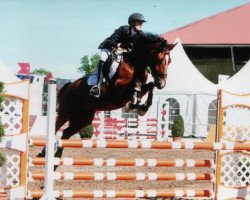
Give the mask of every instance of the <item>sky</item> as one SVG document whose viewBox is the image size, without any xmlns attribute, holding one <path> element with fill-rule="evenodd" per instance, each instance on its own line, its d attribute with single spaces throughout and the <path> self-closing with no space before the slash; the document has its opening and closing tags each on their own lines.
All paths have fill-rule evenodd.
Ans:
<svg viewBox="0 0 250 200">
<path fill-rule="evenodd" d="M 31 71 L 41 68 L 51 71 L 56 78 L 76 79 L 82 76 L 77 70 L 80 65 L 81 58 L 85 55 L 90 56 L 94 54 L 99 53 L 98 46 L 104 39 L 112 34 L 115 29 L 122 25 L 126 25 L 129 15 L 136 12 L 142 13 L 148 22 L 144 23 L 143 30 L 149 32 L 160 34 L 186 25 L 204 18 L 244 4 L 250 0 L 51 0 L 0 0 L 0 60 L 9 68 L 12 73 L 16 73 L 19 69 L 17 62 L 27 62 L 31 64 Z"/>
</svg>

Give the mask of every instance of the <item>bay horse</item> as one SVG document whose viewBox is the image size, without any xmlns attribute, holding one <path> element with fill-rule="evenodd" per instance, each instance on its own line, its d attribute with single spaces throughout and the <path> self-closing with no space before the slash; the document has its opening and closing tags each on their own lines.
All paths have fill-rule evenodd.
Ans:
<svg viewBox="0 0 250 200">
<path fill-rule="evenodd" d="M 145 35 L 140 36 L 136 39 L 131 52 L 124 53 L 123 58 L 120 62 L 116 72 L 110 81 L 109 85 L 102 84 L 101 91 L 101 96 L 98 98 L 91 96 L 89 93 L 91 87 L 87 83 L 87 77 L 80 78 L 72 83 L 66 83 L 58 93 L 58 116 L 56 122 L 56 133 L 65 122 L 69 121 L 69 125 L 68 128 L 64 129 L 61 139 L 68 139 L 72 136 L 80 131 L 84 127 L 91 124 L 96 111 L 108 111 L 121 108 L 125 106 L 127 111 L 131 109 L 138 108 L 138 115 L 144 115 L 152 104 L 153 88 L 156 87 L 161 90 L 166 83 L 168 65 L 171 61 L 170 56 L 170 51 L 174 48 L 175 44 L 170 44 L 164 39 L 158 35 L 150 33 L 145 33 Z M 149 92 L 148 97 L 143 105 L 139 105 L 140 101 L 140 97 L 138 97 L 136 103 L 132 103 L 135 88 L 141 88 L 141 94 L 142 96 Z M 150 70 L 155 82 L 146 83 Z M 62 155 L 62 149 L 58 149 L 55 156 L 59 157 Z M 43 152 L 38 155 L 40 158 L 46 154 L 43 148 Z"/>
</svg>

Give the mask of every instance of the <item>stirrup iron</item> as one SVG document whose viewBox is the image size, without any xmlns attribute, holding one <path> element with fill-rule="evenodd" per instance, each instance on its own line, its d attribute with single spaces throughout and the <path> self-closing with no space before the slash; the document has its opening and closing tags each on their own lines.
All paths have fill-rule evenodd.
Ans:
<svg viewBox="0 0 250 200">
<path fill-rule="evenodd" d="M 90 90 L 89 94 L 97 98 L 100 96 L 100 87 L 99 89 L 98 85 L 94 85 Z"/>
</svg>

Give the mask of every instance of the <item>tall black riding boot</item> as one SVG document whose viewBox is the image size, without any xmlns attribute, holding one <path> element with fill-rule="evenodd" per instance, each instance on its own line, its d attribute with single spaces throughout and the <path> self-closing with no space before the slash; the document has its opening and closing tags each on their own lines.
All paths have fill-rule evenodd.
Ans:
<svg viewBox="0 0 250 200">
<path fill-rule="evenodd" d="M 105 63 L 104 61 L 100 60 L 98 64 L 97 82 L 96 85 L 93 86 L 90 90 L 90 95 L 95 96 L 97 99 L 100 95 L 101 85 L 103 78 L 103 70 Z"/>
</svg>

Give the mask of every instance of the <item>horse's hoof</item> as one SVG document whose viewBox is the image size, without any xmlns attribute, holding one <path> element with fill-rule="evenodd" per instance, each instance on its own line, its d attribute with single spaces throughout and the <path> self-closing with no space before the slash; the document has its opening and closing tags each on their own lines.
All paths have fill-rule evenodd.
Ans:
<svg viewBox="0 0 250 200">
<path fill-rule="evenodd" d="M 141 107 L 139 107 L 137 111 L 138 115 L 143 116 L 146 114 L 147 110 L 146 110 Z"/>
<path fill-rule="evenodd" d="M 139 108 L 137 111 L 138 115 L 143 116 L 147 113 L 142 109 Z"/>
<path fill-rule="evenodd" d="M 46 155 L 41 152 L 37 154 L 36 157 L 46 157 L 44 156 Z"/>
<path fill-rule="evenodd" d="M 56 171 L 56 169 L 60 166 L 58 165 L 54 165 L 54 171 Z"/>
</svg>

